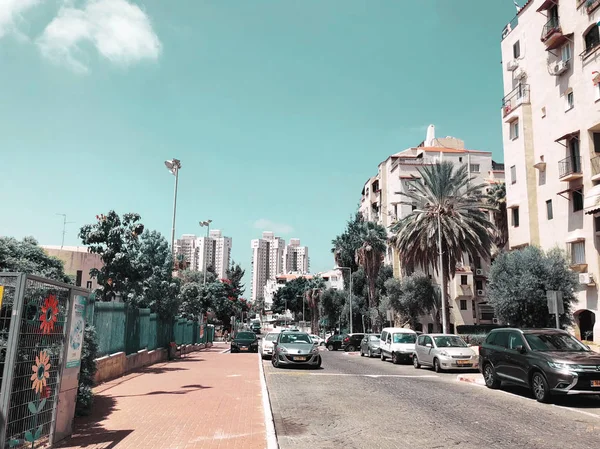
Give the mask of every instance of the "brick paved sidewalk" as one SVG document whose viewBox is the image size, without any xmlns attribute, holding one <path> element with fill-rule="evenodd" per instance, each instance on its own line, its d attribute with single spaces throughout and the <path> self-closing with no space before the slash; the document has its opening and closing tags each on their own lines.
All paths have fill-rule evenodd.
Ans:
<svg viewBox="0 0 600 449">
<path fill-rule="evenodd" d="M 229 448 L 262 449 L 266 447 L 266 437 L 260 378 L 259 365 L 256 354 L 220 354 L 228 345 L 221 344 L 204 351 L 190 354 L 185 358 L 167 363 L 150 366 L 140 371 L 101 385 L 95 390 L 97 394 L 92 416 L 76 419 L 74 436 L 56 447 L 75 449 L 140 449 Z"/>
</svg>

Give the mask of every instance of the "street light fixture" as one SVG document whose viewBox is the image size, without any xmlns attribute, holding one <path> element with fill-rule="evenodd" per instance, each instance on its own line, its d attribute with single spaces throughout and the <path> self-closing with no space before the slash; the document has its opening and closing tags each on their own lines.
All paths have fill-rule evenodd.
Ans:
<svg viewBox="0 0 600 449">
<path fill-rule="evenodd" d="M 171 244 L 172 250 L 172 256 L 174 262 L 175 260 L 175 248 L 174 244 L 175 236 L 176 209 L 177 198 L 178 182 L 178 174 L 181 167 L 181 162 L 177 159 L 174 159 L 163 162 L 167 168 L 175 177 L 174 200 L 173 209 L 172 232 Z"/>
<path fill-rule="evenodd" d="M 349 321 L 349 327 L 350 333 L 353 333 L 353 326 L 352 322 L 353 317 L 352 304 L 352 273 L 351 268 L 347 267 L 343 267 L 337 266 L 333 269 L 342 271 L 343 270 L 348 270 L 349 274 L 349 308 L 349 314 L 350 318 Z M 341 333 L 341 328 L 340 330 Z M 341 327 L 341 323 L 340 326 Z"/>
<path fill-rule="evenodd" d="M 205 245 L 203 249 L 204 250 L 203 259 L 203 285 L 206 285 L 206 273 L 207 269 L 206 262 L 206 246 L 208 243 L 208 239 L 209 235 L 210 225 L 213 221 L 209 219 L 210 220 L 200 221 L 199 223 L 200 227 L 205 227 L 207 228 Z"/>
</svg>

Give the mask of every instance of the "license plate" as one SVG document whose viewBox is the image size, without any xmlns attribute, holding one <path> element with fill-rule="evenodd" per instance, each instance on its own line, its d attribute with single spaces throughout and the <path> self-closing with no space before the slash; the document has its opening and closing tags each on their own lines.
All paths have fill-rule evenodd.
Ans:
<svg viewBox="0 0 600 449">
<path fill-rule="evenodd" d="M 243 351 L 248 351 L 249 348 L 247 347 L 241 347 L 240 350 Z"/>
<path fill-rule="evenodd" d="M 591 382 L 591 386 L 594 387 L 600 387 L 600 380 L 592 380 Z"/>
<path fill-rule="evenodd" d="M 294 360 L 297 361 L 306 361 L 307 358 L 305 357 L 295 357 Z"/>
<path fill-rule="evenodd" d="M 471 364 L 472 363 L 468 360 L 457 360 L 456 362 L 458 366 L 470 366 Z"/>
</svg>

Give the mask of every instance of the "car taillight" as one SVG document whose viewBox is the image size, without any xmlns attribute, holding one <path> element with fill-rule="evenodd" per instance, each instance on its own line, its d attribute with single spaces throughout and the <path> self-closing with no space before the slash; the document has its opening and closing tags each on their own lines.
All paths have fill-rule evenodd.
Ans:
<svg viewBox="0 0 600 449">
<path fill-rule="evenodd" d="M 481 354 L 482 347 L 480 344 L 478 347 L 478 354 Z"/>
<path fill-rule="evenodd" d="M 344 342 L 349 342 L 349 338 L 347 336 L 344 340 Z"/>
</svg>

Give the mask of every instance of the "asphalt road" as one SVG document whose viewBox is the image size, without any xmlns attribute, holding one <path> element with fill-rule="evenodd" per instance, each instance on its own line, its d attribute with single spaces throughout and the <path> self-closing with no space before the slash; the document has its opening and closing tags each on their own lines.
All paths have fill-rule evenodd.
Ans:
<svg viewBox="0 0 600 449">
<path fill-rule="evenodd" d="M 511 387 L 498 391 L 457 381 L 457 373 L 437 374 L 427 369 L 416 370 L 410 365 L 399 365 L 340 352 L 322 352 L 323 367 L 319 370 L 289 368 L 275 369 L 267 359 L 264 363 L 265 371 L 278 441 L 282 449 L 309 448 L 345 449 L 398 448 L 432 449 L 437 448 L 464 448 L 591 449 L 599 446 L 600 426 L 600 398 L 561 398 L 555 405 L 541 404 L 532 399 L 527 390 Z"/>
</svg>

